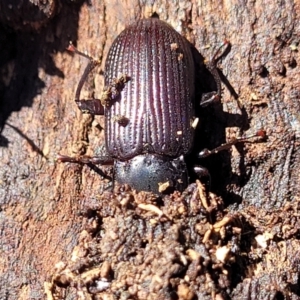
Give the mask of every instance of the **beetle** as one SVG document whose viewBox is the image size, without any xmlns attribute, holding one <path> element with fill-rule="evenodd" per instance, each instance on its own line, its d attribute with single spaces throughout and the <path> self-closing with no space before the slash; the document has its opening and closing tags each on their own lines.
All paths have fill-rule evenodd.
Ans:
<svg viewBox="0 0 300 300">
<path fill-rule="evenodd" d="M 194 62 L 190 43 L 168 24 L 156 18 L 150 18 L 137 21 L 123 30 L 114 41 L 109 51 L 105 65 L 105 87 L 101 99 L 80 100 L 80 92 L 88 74 L 100 62 L 84 54 L 71 45 L 68 49 L 88 58 L 89 62 L 79 83 L 76 92 L 75 101 L 81 111 L 93 114 L 105 115 L 105 139 L 108 156 L 96 157 L 88 157 L 84 156 L 77 158 L 61 155 L 57 158 L 61 161 L 68 162 L 102 164 L 114 164 L 114 179 L 121 184 L 127 184 L 137 190 L 149 191 L 159 194 L 176 190 L 182 191 L 188 186 L 189 178 L 185 157 L 192 149 L 194 141 L 194 133 L 197 121 L 195 113 L 195 79 Z M 200 105 L 204 106 L 220 99 L 221 93 L 220 79 L 216 67 L 218 50 L 211 62 L 209 69 L 214 77 L 217 85 L 217 91 L 203 94 Z M 199 166 L 194 169 L 200 175 L 204 170 Z"/>
</svg>

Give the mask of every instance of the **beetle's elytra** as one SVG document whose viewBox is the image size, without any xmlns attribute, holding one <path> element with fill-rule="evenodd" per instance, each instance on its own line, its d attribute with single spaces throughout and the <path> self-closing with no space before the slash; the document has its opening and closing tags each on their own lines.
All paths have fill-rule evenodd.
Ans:
<svg viewBox="0 0 300 300">
<path fill-rule="evenodd" d="M 114 78 L 118 78 L 122 74 L 127 74 L 130 78 L 122 91 L 120 96 L 106 111 L 106 145 L 109 154 L 118 159 L 123 160 L 131 159 L 137 155 L 149 153 L 176 158 L 187 153 L 192 146 L 194 129 L 190 126 L 194 118 L 194 65 L 190 45 L 183 37 L 167 24 L 157 19 L 145 19 L 137 22 L 125 29 L 116 39 L 113 43 L 108 54 L 105 67 L 105 82 L 108 86 Z M 130 121 L 127 126 L 123 127 L 111 120 L 115 117 L 121 115 L 126 116 Z M 171 46 L 177 44 L 176 50 Z"/>
<path fill-rule="evenodd" d="M 94 114 L 105 114 L 105 135 L 108 157 L 83 158 L 75 159 L 65 156 L 60 156 L 60 160 L 85 163 L 89 162 L 102 164 L 114 163 L 114 177 L 120 183 L 125 183 L 138 190 L 144 190 L 159 193 L 177 190 L 181 191 L 188 185 L 188 174 L 184 158 L 190 151 L 194 141 L 195 119 L 195 77 L 193 56 L 190 43 L 170 26 L 164 22 L 154 18 L 139 20 L 125 29 L 114 41 L 109 51 L 105 66 L 105 83 L 104 96 L 99 100 L 80 100 L 79 95 L 85 78 L 81 79 L 76 92 L 76 102 L 82 111 Z M 86 77 L 88 72 L 97 62 L 91 58 L 84 75 Z M 210 94 L 205 103 L 220 94 L 219 90 Z M 73 47 L 71 50 L 82 54 Z M 219 78 L 215 79 L 219 85 Z"/>
</svg>

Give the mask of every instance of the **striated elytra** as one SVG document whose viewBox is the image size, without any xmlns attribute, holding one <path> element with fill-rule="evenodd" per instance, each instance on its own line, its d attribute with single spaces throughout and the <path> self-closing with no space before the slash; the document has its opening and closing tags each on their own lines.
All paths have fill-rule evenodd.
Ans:
<svg viewBox="0 0 300 300">
<path fill-rule="evenodd" d="M 181 191 L 187 186 L 189 177 L 184 158 L 191 150 L 193 146 L 195 126 L 197 119 L 195 115 L 195 72 L 191 44 L 168 24 L 156 18 L 140 20 L 127 27 L 114 41 L 109 51 L 105 66 L 105 89 L 101 99 L 81 100 L 79 96 L 83 84 L 88 73 L 98 62 L 83 54 L 73 47 L 68 49 L 90 58 L 90 62 L 78 86 L 75 100 L 79 108 L 84 112 L 105 115 L 105 137 L 108 156 L 91 158 L 83 157 L 75 159 L 60 155 L 59 160 L 83 163 L 114 164 L 114 179 L 122 184 L 129 184 L 133 189 L 151 191 L 158 194 L 177 190 Z M 218 76 L 214 74 L 218 87 L 218 91 L 207 94 L 202 97 L 204 105 L 220 98 L 220 82 Z"/>
</svg>

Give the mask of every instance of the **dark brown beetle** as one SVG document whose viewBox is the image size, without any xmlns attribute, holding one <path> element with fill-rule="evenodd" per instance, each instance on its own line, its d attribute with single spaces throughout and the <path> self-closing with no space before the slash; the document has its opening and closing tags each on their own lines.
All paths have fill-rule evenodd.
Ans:
<svg viewBox="0 0 300 300">
<path fill-rule="evenodd" d="M 75 159 L 60 154 L 59 159 L 65 161 L 83 163 L 114 164 L 114 179 L 121 183 L 128 184 L 135 189 L 161 193 L 176 190 L 182 191 L 188 185 L 188 173 L 184 158 L 191 150 L 194 141 L 195 121 L 195 84 L 194 63 L 190 43 L 170 26 L 164 22 L 154 18 L 140 20 L 125 29 L 114 41 L 109 51 L 105 67 L 105 87 L 103 95 L 100 100 L 80 100 L 80 92 L 88 73 L 98 62 L 80 52 L 73 47 L 68 49 L 90 58 L 90 62 L 77 88 L 75 101 L 81 110 L 93 114 L 106 114 L 105 134 L 108 157 L 95 157 L 91 158 L 83 157 Z M 220 98 L 220 80 L 215 69 L 216 58 L 213 58 L 211 70 L 217 84 L 218 91 L 204 94 L 201 101 L 201 105 L 205 105 Z M 201 174 L 202 169 L 198 167 L 196 171 Z"/>
</svg>

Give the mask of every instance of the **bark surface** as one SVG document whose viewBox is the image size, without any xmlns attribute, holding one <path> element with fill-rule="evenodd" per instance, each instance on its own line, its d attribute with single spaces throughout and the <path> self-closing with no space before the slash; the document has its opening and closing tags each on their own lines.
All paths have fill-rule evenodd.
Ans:
<svg viewBox="0 0 300 300">
<path fill-rule="evenodd" d="M 300 299 L 299 261 L 300 121 L 300 60 L 298 48 L 300 36 L 300 1 L 291 1 L 137 1 L 34 1 L 30 2 L 40 13 L 25 4 L 0 0 L 0 166 L 0 299 L 137 299 Z M 223 81 L 222 101 L 201 111 L 201 128 L 195 142 L 195 152 L 205 148 L 211 149 L 237 136 L 254 133 L 263 128 L 269 136 L 265 142 L 238 145 L 231 150 L 200 161 L 193 161 L 208 168 L 211 172 L 212 194 L 205 198 L 200 185 L 191 185 L 183 195 L 176 193 L 160 201 L 145 193 L 138 194 L 128 188 L 116 188 L 115 193 L 102 192 L 108 182 L 87 166 L 57 163 L 56 154 L 76 155 L 100 153 L 104 143 L 104 119 L 100 116 L 82 115 L 74 102 L 75 89 L 87 63 L 85 58 L 68 53 L 65 49 L 71 40 L 82 51 L 102 60 L 101 66 L 91 73 L 82 93 L 82 98 L 100 97 L 103 87 L 103 71 L 106 56 L 113 40 L 127 25 L 140 18 L 148 17 L 154 13 L 171 25 L 191 42 L 206 59 L 210 58 L 224 39 L 231 41 L 231 49 L 219 64 Z M 106 174 L 111 174 L 111 169 L 105 168 Z"/>
</svg>

